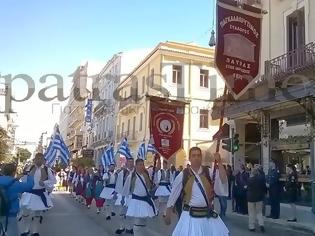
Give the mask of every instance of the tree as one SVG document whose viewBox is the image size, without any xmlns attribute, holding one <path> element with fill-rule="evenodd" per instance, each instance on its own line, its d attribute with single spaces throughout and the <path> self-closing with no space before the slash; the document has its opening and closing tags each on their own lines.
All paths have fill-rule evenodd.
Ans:
<svg viewBox="0 0 315 236">
<path fill-rule="evenodd" d="M 72 160 L 72 164 L 75 166 L 80 167 L 78 166 L 87 167 L 92 167 L 94 166 L 94 162 L 92 158 L 84 157 L 80 157 L 82 158 L 77 158 Z"/>
<path fill-rule="evenodd" d="M 32 154 L 31 153 L 28 149 L 24 148 L 19 148 L 18 146 L 17 151 L 16 157 L 17 161 L 19 158 L 20 162 L 23 162 L 30 158 Z"/>
<path fill-rule="evenodd" d="M 1 127 L 0 128 L 0 162 L 6 161 L 5 160 L 8 158 L 9 154 L 9 144 L 8 146 L 9 141 L 9 137 L 6 131 L 6 130 Z"/>
</svg>

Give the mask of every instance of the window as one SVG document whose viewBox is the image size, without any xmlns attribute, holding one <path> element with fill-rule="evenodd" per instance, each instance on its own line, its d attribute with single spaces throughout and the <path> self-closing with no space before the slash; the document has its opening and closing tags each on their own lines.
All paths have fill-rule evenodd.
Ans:
<svg viewBox="0 0 315 236">
<path fill-rule="evenodd" d="M 208 121 L 209 117 L 208 119 L 208 112 L 209 114 L 208 110 L 204 109 L 200 109 L 200 128 L 207 128 L 207 129 L 209 128 Z"/>
<path fill-rule="evenodd" d="M 127 92 L 125 90 L 124 94 L 124 98 L 127 98 Z"/>
<path fill-rule="evenodd" d="M 173 73 L 172 82 L 176 84 L 181 84 L 182 82 L 182 66 L 177 65 L 173 65 Z"/>
<path fill-rule="evenodd" d="M 139 127 L 139 131 L 142 131 L 143 115 L 143 113 L 140 113 L 140 122 L 139 120 L 140 124 Z"/>
<path fill-rule="evenodd" d="M 124 130 L 124 123 L 122 123 L 121 135 L 122 134 L 123 136 Z"/>
<path fill-rule="evenodd" d="M 296 49 L 300 46 L 304 46 L 305 42 L 305 19 L 304 8 L 297 10 L 290 15 L 289 14 L 287 22 L 288 26 L 288 50 L 291 51 Z"/>
<path fill-rule="evenodd" d="M 297 49 L 302 46 L 302 48 L 305 44 L 305 17 L 304 8 L 297 10 L 287 17 L 287 29 L 288 27 L 287 40 L 288 45 L 287 49 L 288 51 L 292 51 Z M 288 58 L 288 66 L 293 68 L 299 66 L 305 59 L 303 53 L 299 53 L 295 52 L 296 53 L 290 53 L 290 55 Z"/>
<path fill-rule="evenodd" d="M 130 127 L 130 119 L 128 119 L 127 131 L 127 135 L 129 135 Z"/>
<path fill-rule="evenodd" d="M 136 122 L 136 116 L 134 116 L 133 119 L 133 126 L 132 131 L 133 129 L 132 133 L 132 137 L 135 138 Z"/>
<path fill-rule="evenodd" d="M 206 70 L 202 70 L 201 68 L 200 73 L 200 87 L 208 88 L 209 87 L 208 83 L 209 85 L 209 72 Z"/>
<path fill-rule="evenodd" d="M 136 81 L 135 88 L 135 96 L 138 97 L 138 81 Z"/>
<path fill-rule="evenodd" d="M 145 91 L 145 76 L 143 76 L 142 79 L 142 95 Z"/>
<path fill-rule="evenodd" d="M 151 88 L 153 88 L 154 84 L 154 69 L 151 69 L 150 78 L 150 83 L 149 83 Z"/>
</svg>

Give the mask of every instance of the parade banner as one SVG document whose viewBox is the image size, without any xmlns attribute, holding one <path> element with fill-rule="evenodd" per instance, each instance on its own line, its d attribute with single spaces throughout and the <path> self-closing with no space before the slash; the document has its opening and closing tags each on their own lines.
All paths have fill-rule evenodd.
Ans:
<svg viewBox="0 0 315 236">
<path fill-rule="evenodd" d="M 155 146 L 157 150 L 164 158 L 168 159 L 178 151 L 182 147 L 183 127 L 184 117 L 185 103 L 171 100 L 167 100 L 160 98 L 150 97 L 150 132 L 153 138 Z"/>
<path fill-rule="evenodd" d="M 87 102 L 86 106 L 85 121 L 87 123 L 91 123 L 92 119 L 92 112 L 93 106 L 92 99 L 88 99 Z"/>
<path fill-rule="evenodd" d="M 240 7 L 236 5 L 236 1 L 226 0 L 218 0 L 217 5 L 217 33 L 216 56 L 216 66 L 223 79 L 224 79 L 229 90 L 234 97 L 236 99 L 245 93 L 252 85 L 259 76 L 260 64 L 261 36 L 261 30 L 262 16 L 261 9 L 250 6 L 245 4 Z"/>
</svg>

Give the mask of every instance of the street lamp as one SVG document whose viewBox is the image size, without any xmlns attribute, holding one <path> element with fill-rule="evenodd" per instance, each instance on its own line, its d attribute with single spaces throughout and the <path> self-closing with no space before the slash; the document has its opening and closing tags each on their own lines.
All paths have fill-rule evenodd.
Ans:
<svg viewBox="0 0 315 236">
<path fill-rule="evenodd" d="M 213 29 L 211 32 L 210 40 L 209 41 L 209 45 L 210 47 L 214 47 L 216 45 L 215 32 Z"/>
</svg>

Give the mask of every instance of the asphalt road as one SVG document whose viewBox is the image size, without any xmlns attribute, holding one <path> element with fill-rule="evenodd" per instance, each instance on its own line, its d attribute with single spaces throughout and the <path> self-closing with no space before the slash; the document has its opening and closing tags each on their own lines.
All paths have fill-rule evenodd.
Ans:
<svg viewBox="0 0 315 236">
<path fill-rule="evenodd" d="M 108 236 L 115 235 L 115 231 L 119 225 L 119 218 L 113 216 L 111 221 L 106 221 L 105 218 L 104 212 L 98 215 L 96 212 L 95 208 L 88 209 L 84 206 L 77 202 L 67 194 L 63 193 L 56 193 L 53 200 L 55 207 L 44 214 L 44 221 L 41 228 L 40 236 L 88 236 L 92 235 L 99 236 Z M 255 234 L 247 230 L 247 220 L 241 217 L 226 216 L 225 222 L 232 236 L 264 235 L 257 230 Z M 175 215 L 171 226 L 166 226 L 160 218 L 156 218 L 148 222 L 148 236 L 169 236 L 176 224 L 176 218 Z M 282 235 L 289 236 L 293 236 L 297 235 L 304 236 L 311 235 L 306 233 L 271 224 L 266 224 L 266 231 L 265 235 L 271 235 L 278 236 Z"/>
</svg>

